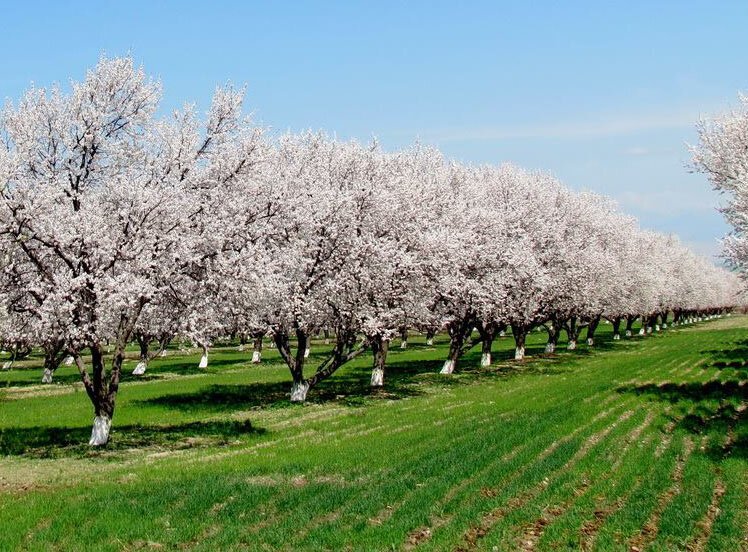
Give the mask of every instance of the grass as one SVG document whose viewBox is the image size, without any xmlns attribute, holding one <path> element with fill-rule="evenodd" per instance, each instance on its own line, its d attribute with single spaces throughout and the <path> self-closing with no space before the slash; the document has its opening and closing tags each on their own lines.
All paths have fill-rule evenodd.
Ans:
<svg viewBox="0 0 748 552">
<path fill-rule="evenodd" d="M 494 366 L 479 369 L 479 350 L 468 354 L 453 377 L 436 374 L 447 352 L 443 336 L 433 348 L 413 336 L 406 351 L 392 347 L 384 391 L 371 392 L 368 387 L 370 357 L 357 360 L 311 392 L 306 406 L 288 403 L 289 375 L 273 349 L 265 350 L 262 365 L 249 364 L 250 353 L 226 347 L 212 352 L 208 370 L 196 369 L 200 354 L 178 353 L 153 361 L 145 380 L 127 376 L 122 386 L 109 447 L 93 451 L 83 444 L 90 432 L 91 408 L 72 367 L 61 367 L 52 386 L 41 386 L 38 356 L 0 374 L 0 550 L 30 549 L 103 550 L 168 549 L 216 550 L 748 550 L 748 427 L 744 421 L 747 403 L 748 318 L 735 316 L 646 337 L 612 342 L 609 324 L 600 328 L 595 349 L 541 356 L 545 334 L 532 333 L 526 362 L 514 362 L 512 338 L 496 340 Z M 311 355 L 322 353 L 324 345 L 314 342 Z"/>
</svg>

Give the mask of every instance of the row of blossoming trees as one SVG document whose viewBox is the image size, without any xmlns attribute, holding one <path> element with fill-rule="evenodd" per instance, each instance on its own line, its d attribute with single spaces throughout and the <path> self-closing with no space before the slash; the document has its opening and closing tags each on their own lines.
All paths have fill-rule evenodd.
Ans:
<svg viewBox="0 0 748 552">
<path fill-rule="evenodd" d="M 95 413 L 91 445 L 107 443 L 127 344 L 139 340 L 143 357 L 136 371 L 143 373 L 150 354 L 176 335 L 189 340 L 206 348 L 217 338 L 231 334 L 257 340 L 270 335 L 292 377 L 291 400 L 304 401 L 308 390 L 367 349 L 374 353 L 373 385 L 382 385 L 389 340 L 408 327 L 431 334 L 446 328 L 451 342 L 443 373 L 452 373 L 466 350 L 482 344 L 484 364 L 490 364 L 491 342 L 509 327 L 516 344 L 516 358 L 523 358 L 527 332 L 545 326 L 550 353 L 564 330 L 573 349 L 583 326 L 590 345 L 601 319 L 612 321 L 616 338 L 640 316 L 645 327 L 663 323 L 671 312 L 675 322 L 724 311 L 736 302 L 736 278 L 686 250 L 675 238 L 644 231 L 601 196 L 570 191 L 550 175 L 510 166 L 468 166 L 446 161 L 436 150 L 419 146 L 393 153 L 312 133 L 270 138 L 242 117 L 242 94 L 230 88 L 217 90 L 205 121 L 189 105 L 165 118 L 155 116 L 161 90 L 127 59 L 103 60 L 69 91 L 33 89 L 3 111 L 0 126 L 1 331 L 5 348 L 42 348 L 48 377 L 66 355 L 75 362 Z M 312 369 L 305 369 L 310 337 L 324 328 L 334 339 L 329 355 Z"/>
</svg>

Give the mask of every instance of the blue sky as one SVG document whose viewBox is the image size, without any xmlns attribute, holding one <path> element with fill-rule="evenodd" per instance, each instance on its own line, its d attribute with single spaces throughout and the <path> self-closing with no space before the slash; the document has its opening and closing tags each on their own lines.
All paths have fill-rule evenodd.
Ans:
<svg viewBox="0 0 748 552">
<path fill-rule="evenodd" d="M 729 109 L 739 91 L 748 91 L 748 3 L 735 1 L 585 2 L 390 2 L 384 0 L 367 2 L 27 2 L 0 2 L 0 98 L 17 98 L 32 81 L 41 86 L 81 77 L 103 52 L 110 56 L 130 54 L 163 82 L 165 110 L 191 100 L 206 109 L 215 86 L 229 81 L 248 86 L 247 106 L 258 122 L 275 130 L 324 129 L 342 138 L 366 140 L 376 135 L 388 150 L 419 140 L 439 146 L 449 157 L 472 162 L 510 162 L 551 171 L 573 188 L 594 190 L 615 197 L 624 210 L 639 217 L 644 226 L 677 234 L 703 254 L 717 253 L 717 239 L 729 230 L 716 210 L 719 198 L 702 175 L 689 174 L 687 143 L 695 143 L 694 123 L 702 116 Z"/>
</svg>

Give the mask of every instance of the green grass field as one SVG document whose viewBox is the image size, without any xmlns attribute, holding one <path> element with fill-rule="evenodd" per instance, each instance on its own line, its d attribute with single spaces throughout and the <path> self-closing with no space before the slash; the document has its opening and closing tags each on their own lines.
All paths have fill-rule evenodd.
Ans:
<svg viewBox="0 0 748 552">
<path fill-rule="evenodd" d="M 266 350 L 260 367 L 249 363 L 251 353 L 228 348 L 212 351 L 210 368 L 198 370 L 199 355 L 174 354 L 153 362 L 145 379 L 126 377 L 120 392 L 110 446 L 94 451 L 86 447 L 93 411 L 72 367 L 59 368 L 54 385 L 42 386 L 39 359 L 27 360 L 0 376 L 0 550 L 117 550 L 160 549 L 219 550 L 748 550 L 748 432 L 745 416 L 748 394 L 748 318 L 735 316 L 642 338 L 611 342 L 609 324 L 600 327 L 596 350 L 541 356 L 545 333 L 532 334 L 525 363 L 511 362 L 512 338 L 498 339 L 494 347 L 497 363 L 479 370 L 479 351 L 469 354 L 453 377 L 436 374 L 447 352 L 444 335 L 434 348 L 415 336 L 405 352 L 393 346 L 384 391 L 369 393 L 370 357 L 359 359 L 310 392 L 308 405 L 288 403 L 289 376 L 274 350 Z M 315 342 L 312 355 L 323 347 Z"/>
</svg>

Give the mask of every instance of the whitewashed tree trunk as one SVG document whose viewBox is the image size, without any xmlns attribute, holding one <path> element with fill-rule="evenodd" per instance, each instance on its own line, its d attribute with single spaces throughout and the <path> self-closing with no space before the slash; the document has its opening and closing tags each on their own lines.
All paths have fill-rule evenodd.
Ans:
<svg viewBox="0 0 748 552">
<path fill-rule="evenodd" d="M 41 382 L 44 384 L 51 384 L 53 381 L 53 371 L 49 368 L 45 368 L 43 374 Z"/>
<path fill-rule="evenodd" d="M 330 338 L 325 338 L 324 343 L 325 345 L 329 345 L 331 341 Z"/>
<path fill-rule="evenodd" d="M 525 356 L 525 347 L 516 347 L 515 350 L 515 360 L 523 360 Z"/>
<path fill-rule="evenodd" d="M 645 335 L 646 332 L 644 328 L 642 328 L 639 330 L 639 334 L 640 336 Z"/>
<path fill-rule="evenodd" d="M 252 359 L 252 363 L 257 364 L 261 363 L 261 352 L 259 351 L 253 351 Z"/>
<path fill-rule="evenodd" d="M 500 331 L 498 335 L 500 336 L 498 337 L 504 337 L 506 336 L 506 332 L 503 330 L 501 331 Z"/>
<path fill-rule="evenodd" d="M 12 368 L 13 361 L 11 360 L 7 360 L 3 365 L 2 369 L 5 370 L 10 370 L 11 366 Z"/>
<path fill-rule="evenodd" d="M 291 402 L 305 402 L 309 388 L 309 384 L 303 380 L 299 382 L 294 382 L 292 387 L 291 394 L 290 398 Z"/>
<path fill-rule="evenodd" d="M 483 353 L 482 355 L 481 362 L 481 366 L 484 367 L 490 366 L 492 361 L 491 357 L 491 353 Z"/>
<path fill-rule="evenodd" d="M 132 373 L 134 375 L 142 375 L 146 372 L 147 368 L 147 362 L 143 360 L 141 360 L 136 366 Z"/>
<path fill-rule="evenodd" d="M 661 328 L 659 324 L 656 324 L 655 326 L 655 330 L 656 332 L 660 332 L 661 330 Z"/>
<path fill-rule="evenodd" d="M 428 338 L 426 342 L 427 345 L 429 346 L 433 346 L 434 342 L 434 339 L 432 338 Z"/>
<path fill-rule="evenodd" d="M 631 330 L 626 330 L 625 335 L 627 337 L 631 337 L 632 335 L 632 334 Z"/>
<path fill-rule="evenodd" d="M 568 350 L 574 350 L 577 348 L 577 344 L 576 340 L 571 340 L 568 342 L 567 349 Z"/>
<path fill-rule="evenodd" d="M 98 415 L 94 419 L 91 437 L 89 441 L 89 445 L 94 446 L 102 446 L 107 444 L 111 426 L 111 419 L 105 415 Z"/>
<path fill-rule="evenodd" d="M 64 364 L 67 366 L 71 366 L 74 362 L 74 360 L 72 356 L 67 356 L 64 361 Z"/>
<path fill-rule="evenodd" d="M 159 357 L 166 357 L 167 355 L 168 354 L 166 348 L 159 353 Z"/>
<path fill-rule="evenodd" d="M 408 344 L 407 340 L 402 340 L 400 344 L 400 349 L 407 349 Z"/>
<path fill-rule="evenodd" d="M 304 358 L 308 358 L 308 357 L 310 353 L 310 349 L 311 348 L 307 347 L 304 352 Z"/>
<path fill-rule="evenodd" d="M 621 338 L 620 334 L 617 333 L 613 335 L 613 340 L 620 340 Z"/>
<path fill-rule="evenodd" d="M 374 387 L 383 387 L 384 377 L 384 370 L 379 367 L 375 367 L 372 371 L 370 386 Z"/>
<path fill-rule="evenodd" d="M 450 359 L 449 359 L 445 361 L 443 366 L 440 372 L 442 374 L 452 374 L 454 370 L 455 366 L 455 361 Z"/>
<path fill-rule="evenodd" d="M 594 346 L 594 338 L 588 338 L 587 341 L 587 345 L 590 346 Z"/>
<path fill-rule="evenodd" d="M 243 352 L 245 349 L 245 344 L 241 343 L 237 348 L 238 351 Z"/>
<path fill-rule="evenodd" d="M 208 350 L 207 346 L 203 346 L 203 353 L 198 367 L 202 369 L 207 368 L 208 364 Z"/>
<path fill-rule="evenodd" d="M 650 326 L 647 326 L 646 332 L 647 334 L 651 334 L 653 330 L 654 329 Z"/>
<path fill-rule="evenodd" d="M 545 347 L 545 353 L 554 353 L 555 351 L 555 344 L 556 343 L 548 342 Z"/>
</svg>

